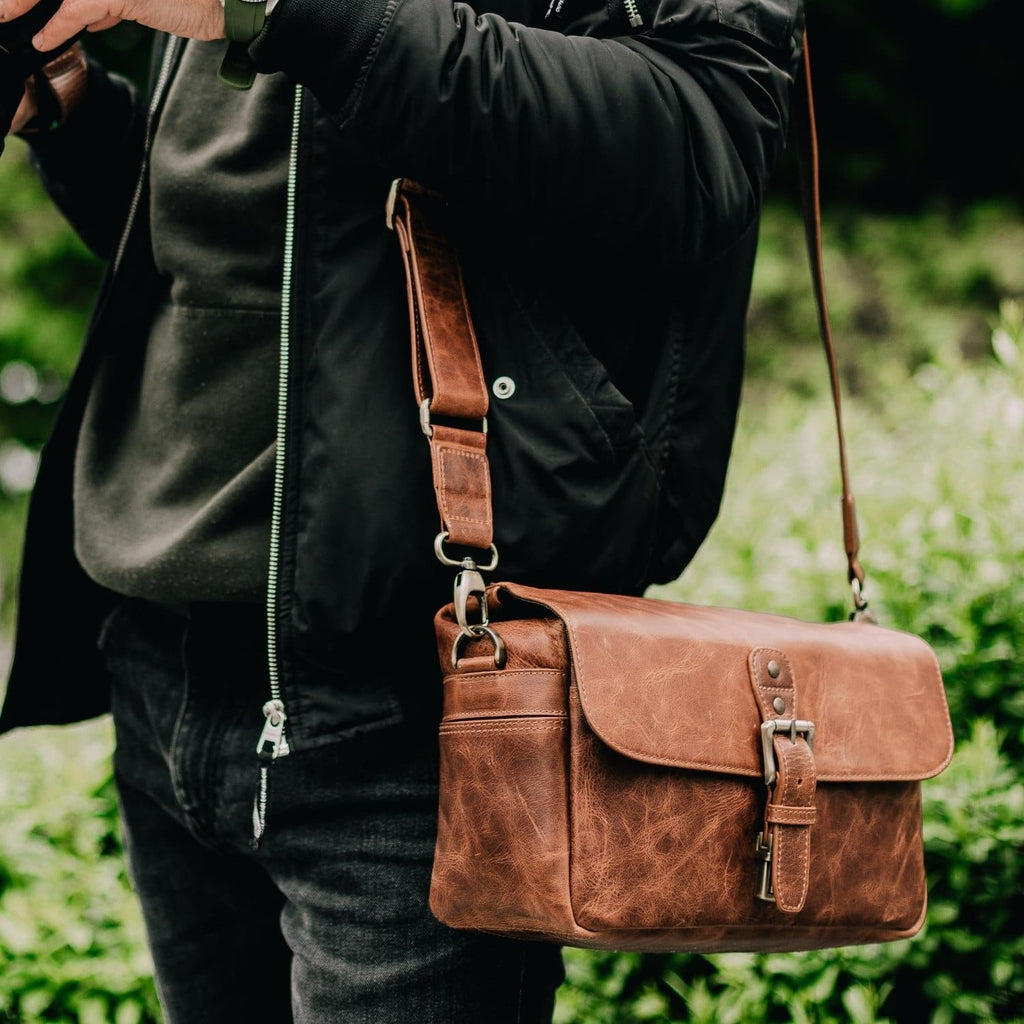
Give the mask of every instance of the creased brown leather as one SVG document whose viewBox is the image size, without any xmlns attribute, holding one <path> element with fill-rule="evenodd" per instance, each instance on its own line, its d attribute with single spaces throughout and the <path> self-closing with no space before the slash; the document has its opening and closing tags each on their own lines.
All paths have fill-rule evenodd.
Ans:
<svg viewBox="0 0 1024 1024">
<path fill-rule="evenodd" d="M 499 584 L 489 589 L 489 603 L 496 609 L 513 598 L 540 604 L 564 621 L 587 721 L 604 742 L 624 755 L 652 763 L 763 778 L 759 728 L 761 718 L 751 691 L 748 657 L 755 648 L 783 649 L 801 683 L 800 716 L 817 722 L 815 745 L 819 781 L 919 780 L 940 773 L 952 756 L 953 736 L 935 652 L 916 636 L 862 622 L 812 623 L 769 614 L 657 601 L 620 595 L 586 594 Z"/>
<path fill-rule="evenodd" d="M 396 200 L 394 224 L 406 262 L 407 278 L 411 291 L 410 309 L 414 312 L 413 336 L 418 357 L 426 360 L 429 384 L 420 365 L 414 367 L 418 402 L 429 396 L 433 415 L 482 420 L 487 411 L 489 399 L 457 254 L 447 228 L 443 197 L 410 180 L 402 180 Z"/>
<path fill-rule="evenodd" d="M 802 910 L 806 902 L 810 880 L 809 875 L 812 826 L 817 817 L 814 803 L 816 784 L 813 756 L 805 739 L 801 736 L 794 742 L 787 736 L 776 735 L 774 742 L 778 774 L 774 790 L 775 814 L 769 809 L 767 815 L 773 840 L 772 891 L 780 910 L 792 913 Z M 799 820 L 802 813 L 807 820 Z"/>
<path fill-rule="evenodd" d="M 431 905 L 448 925 L 578 946 L 651 950 L 793 950 L 882 941 L 914 935 L 923 921 L 926 900 L 919 781 L 948 759 L 949 724 L 933 654 L 914 638 L 858 623 L 819 625 L 744 612 L 737 621 L 726 612 L 609 595 L 577 594 L 504 585 L 489 590 L 492 624 L 508 643 L 509 663 L 504 670 L 479 671 L 485 658 L 466 659 L 474 670 L 448 672 L 442 729 L 441 809 Z M 745 738 L 734 752 L 746 751 L 750 736 L 759 736 L 762 718 L 785 716 L 816 721 L 815 761 L 832 745 L 842 743 L 850 748 L 834 760 L 833 778 L 797 795 L 814 775 L 804 737 L 779 739 L 779 778 L 767 807 L 759 740 L 750 741 L 750 771 L 742 757 L 734 767 L 716 766 L 703 750 L 707 733 L 727 748 L 733 735 Z M 775 857 L 775 905 L 756 899 L 758 867 L 753 843 L 766 821 L 782 839 Z M 872 658 L 871 679 L 861 678 L 856 662 L 868 636 L 885 634 L 882 653 Z M 459 631 L 450 605 L 435 620 L 443 659 Z M 762 692 L 753 687 L 750 666 L 779 661 L 778 679 L 764 675 Z M 906 749 L 896 763 L 887 759 L 895 735 Z M 861 708 L 863 722 L 855 732 L 849 708 Z M 800 644 L 768 642 L 768 636 L 800 637 Z M 836 632 L 857 642 L 834 643 Z"/>
</svg>

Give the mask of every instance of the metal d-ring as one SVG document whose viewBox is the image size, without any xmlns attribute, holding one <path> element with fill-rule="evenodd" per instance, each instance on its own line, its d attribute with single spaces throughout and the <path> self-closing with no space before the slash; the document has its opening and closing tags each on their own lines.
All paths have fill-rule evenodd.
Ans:
<svg viewBox="0 0 1024 1024">
<path fill-rule="evenodd" d="M 494 664 L 497 669 L 504 668 L 507 660 L 507 650 L 504 641 L 490 626 L 477 625 L 469 627 L 469 633 L 463 632 L 457 636 L 453 646 L 452 657 L 452 669 L 457 669 L 465 641 L 469 639 L 480 639 L 486 636 L 494 646 Z"/>
<path fill-rule="evenodd" d="M 453 559 L 444 552 L 444 545 L 449 539 L 450 535 L 449 531 L 443 531 L 434 538 L 434 550 L 437 557 L 442 564 L 451 567 L 469 569 L 475 569 L 480 572 L 493 572 L 498 564 L 499 557 L 497 548 L 493 543 L 488 547 L 491 554 L 491 561 L 485 565 L 478 565 L 470 559 L 467 565 L 467 559 Z"/>
</svg>

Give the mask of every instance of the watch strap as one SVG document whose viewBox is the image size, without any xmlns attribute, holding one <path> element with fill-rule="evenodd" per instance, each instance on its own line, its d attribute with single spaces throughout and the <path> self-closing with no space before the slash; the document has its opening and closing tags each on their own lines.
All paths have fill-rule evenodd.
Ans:
<svg viewBox="0 0 1024 1024">
<path fill-rule="evenodd" d="M 229 87 L 240 90 L 248 90 L 255 80 L 256 72 L 255 65 L 248 51 L 248 46 L 262 33 L 267 17 L 268 0 L 223 0 L 225 17 L 225 33 L 229 43 L 218 73 L 219 80 Z"/>
<path fill-rule="evenodd" d="M 266 19 L 267 0 L 224 0 L 225 24 L 226 37 L 233 43 L 249 44 L 262 32 Z"/>
</svg>

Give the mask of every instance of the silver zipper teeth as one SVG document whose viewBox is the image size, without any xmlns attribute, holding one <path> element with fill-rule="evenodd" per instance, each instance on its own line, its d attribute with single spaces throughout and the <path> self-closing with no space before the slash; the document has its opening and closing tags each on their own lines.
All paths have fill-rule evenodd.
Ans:
<svg viewBox="0 0 1024 1024">
<path fill-rule="evenodd" d="M 147 117 L 142 163 L 125 225 L 112 266 L 112 276 L 117 274 L 123 259 L 127 244 L 141 200 L 153 137 L 153 131 L 156 113 L 162 100 L 181 41 L 180 37 L 171 37 L 167 45 L 153 93 Z"/>
<path fill-rule="evenodd" d="M 278 637 L 276 609 L 280 567 L 281 532 L 283 512 L 291 337 L 290 325 L 291 297 L 293 283 L 298 154 L 302 99 L 302 86 L 296 86 L 294 97 L 291 144 L 288 179 L 280 328 L 280 355 L 277 406 L 276 446 L 267 595 L 267 636 L 270 694 L 272 700 L 281 701 L 281 692 L 278 659 Z M 287 754 L 287 744 L 282 740 L 282 755 Z"/>
<path fill-rule="evenodd" d="M 624 7 L 628 17 L 629 23 L 632 28 L 639 28 L 643 26 L 643 20 L 639 12 L 639 8 L 637 0 L 624 0 Z"/>
<path fill-rule="evenodd" d="M 270 766 L 279 758 L 291 754 L 284 727 L 287 716 L 282 698 L 278 656 L 277 599 L 280 571 L 281 530 L 283 513 L 291 338 L 290 317 L 293 280 L 299 138 L 301 125 L 302 87 L 297 85 L 294 94 L 288 180 L 281 300 L 280 339 L 275 462 L 266 608 L 268 667 L 270 698 L 262 707 L 265 722 L 257 744 L 257 753 L 260 760 L 258 789 L 253 804 L 253 847 L 257 848 L 265 832 Z"/>
</svg>

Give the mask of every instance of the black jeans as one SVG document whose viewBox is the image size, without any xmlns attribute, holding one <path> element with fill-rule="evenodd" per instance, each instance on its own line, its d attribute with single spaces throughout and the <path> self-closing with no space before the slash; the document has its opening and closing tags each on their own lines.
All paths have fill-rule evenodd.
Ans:
<svg viewBox="0 0 1024 1024">
<path fill-rule="evenodd" d="M 262 626 L 256 608 L 225 618 L 223 628 L 205 629 L 217 642 L 196 643 L 197 623 L 143 602 L 126 600 L 107 620 L 100 641 L 114 678 L 115 766 L 129 870 L 143 909 L 162 1004 L 169 1024 L 236 1024 L 239 1020 L 387 1024 L 488 1024 L 549 1022 L 562 970 L 558 948 L 456 932 L 436 922 L 427 905 L 437 806 L 436 739 L 431 730 L 394 727 L 279 758 L 270 773 L 266 832 L 257 850 L 251 849 L 253 801 L 258 781 L 255 751 L 267 686 Z"/>
</svg>

